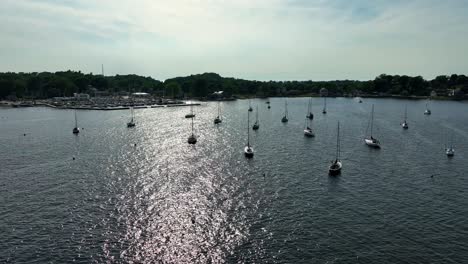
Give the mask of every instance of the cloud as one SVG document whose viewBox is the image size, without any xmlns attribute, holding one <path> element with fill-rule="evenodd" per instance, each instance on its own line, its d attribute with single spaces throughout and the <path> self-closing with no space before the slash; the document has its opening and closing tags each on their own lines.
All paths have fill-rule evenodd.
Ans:
<svg viewBox="0 0 468 264">
<path fill-rule="evenodd" d="M 433 0 L 388 1 L 304 0 L 192 0 L 155 1 L 151 0 L 88 0 L 70 1 L 48 0 L 3 0 L 0 4 L 0 28 L 3 40 L 0 44 L 0 70 L 27 71 L 74 69 L 85 71 L 99 71 L 101 63 L 105 63 L 108 74 L 134 73 L 164 78 L 207 71 L 218 72 L 223 75 L 254 79 L 370 79 L 381 73 L 422 75 L 426 77 L 448 73 L 462 73 L 468 67 L 468 59 L 465 50 L 468 43 L 467 11 L 468 5 L 463 1 L 455 0 L 443 3 Z"/>
</svg>

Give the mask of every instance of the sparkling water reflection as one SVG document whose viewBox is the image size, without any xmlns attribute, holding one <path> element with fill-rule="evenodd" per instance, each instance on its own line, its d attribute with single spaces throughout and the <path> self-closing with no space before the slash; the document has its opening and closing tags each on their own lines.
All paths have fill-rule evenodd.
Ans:
<svg viewBox="0 0 468 264">
<path fill-rule="evenodd" d="M 467 104 L 455 102 L 433 102 L 431 116 L 423 116 L 425 102 L 365 99 L 361 105 L 356 100 L 340 98 L 327 100 L 328 115 L 321 115 L 321 99 L 313 99 L 315 138 L 305 138 L 303 134 L 308 98 L 289 99 L 290 122 L 284 124 L 280 122 L 285 99 L 273 98 L 269 110 L 264 100 L 252 100 L 252 106 L 259 105 L 261 129 L 250 132 L 256 155 L 251 161 L 243 157 L 243 148 L 246 142 L 246 120 L 248 101 L 221 102 L 223 124 L 213 125 L 217 112 L 217 103 L 204 103 L 196 108 L 195 129 L 198 139 L 197 145 L 187 145 L 187 138 L 190 133 L 190 120 L 183 118 L 189 108 L 144 109 L 135 111 L 137 127 L 130 129 L 125 126 L 130 114 L 126 111 L 108 112 L 78 111 L 79 126 L 83 128 L 78 136 L 72 135 L 73 111 L 42 108 L 22 109 L 0 109 L 0 214 L 3 219 L 0 223 L 0 262 L 22 263 L 37 262 L 69 263 L 146 263 L 151 262 L 174 263 L 391 263 L 463 262 L 467 258 L 468 208 L 466 171 L 468 118 Z M 327 177 L 327 167 L 334 154 L 335 130 L 338 119 L 342 125 L 343 174 L 338 178 Z M 376 107 L 375 133 L 384 146 L 380 151 L 367 148 L 362 141 L 372 102 Z M 455 133 L 456 157 L 447 160 L 443 148 L 449 133 Z M 408 105 L 409 130 L 401 130 L 404 105 Z"/>
</svg>

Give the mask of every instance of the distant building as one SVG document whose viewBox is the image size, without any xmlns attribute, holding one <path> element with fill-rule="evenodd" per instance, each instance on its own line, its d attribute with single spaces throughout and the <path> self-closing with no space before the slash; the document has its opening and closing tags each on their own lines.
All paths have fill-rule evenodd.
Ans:
<svg viewBox="0 0 468 264">
<path fill-rule="evenodd" d="M 90 95 L 85 93 L 74 93 L 74 98 L 77 100 L 88 100 L 90 99 Z"/>
<path fill-rule="evenodd" d="M 432 90 L 434 91 L 431 91 L 430 96 L 432 97 L 436 97 L 438 95 L 436 91 Z"/>
<path fill-rule="evenodd" d="M 328 89 L 324 88 L 321 88 L 320 91 L 320 96 L 324 97 L 328 96 Z"/>
</svg>

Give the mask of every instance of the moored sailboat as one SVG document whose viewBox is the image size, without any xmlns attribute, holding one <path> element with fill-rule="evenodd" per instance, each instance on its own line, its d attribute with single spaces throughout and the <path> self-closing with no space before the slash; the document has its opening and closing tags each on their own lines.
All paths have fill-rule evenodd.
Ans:
<svg viewBox="0 0 468 264">
<path fill-rule="evenodd" d="M 218 100 L 218 114 L 216 118 L 214 120 L 214 124 L 218 124 L 222 122 L 221 116 L 220 113 L 220 103 Z"/>
<path fill-rule="evenodd" d="M 75 134 L 78 134 L 80 131 L 78 127 L 77 121 L 77 117 L 76 110 L 74 111 L 75 125 L 72 131 L 74 135 Z"/>
<path fill-rule="evenodd" d="M 453 133 L 450 138 L 450 143 L 446 146 L 445 151 L 446 149 L 446 155 L 449 157 L 453 157 L 455 153 L 455 151 L 453 147 Z"/>
<path fill-rule="evenodd" d="M 259 129 L 259 125 L 258 112 L 258 106 L 257 104 L 256 111 L 256 120 L 252 128 L 253 130 L 257 130 Z"/>
<path fill-rule="evenodd" d="M 327 112 L 327 107 L 326 109 L 327 105 L 326 97 L 324 97 L 324 107 L 322 111 L 323 114 L 326 114 Z"/>
<path fill-rule="evenodd" d="M 127 126 L 128 128 L 135 127 L 134 116 L 134 111 L 133 107 L 129 110 L 131 110 L 131 119 L 127 124 Z"/>
<path fill-rule="evenodd" d="M 195 116 L 193 109 L 193 105 L 191 101 L 190 104 L 190 113 L 185 115 L 185 118 L 194 118 Z"/>
<path fill-rule="evenodd" d="M 405 105 L 405 108 L 404 121 L 401 125 L 403 129 L 408 129 L 409 127 L 407 120 L 407 108 Z"/>
<path fill-rule="evenodd" d="M 342 163 L 340 159 L 340 124 L 338 121 L 337 134 L 336 153 L 335 159 L 329 167 L 329 175 L 333 176 L 337 175 L 341 173 L 342 165 Z"/>
<path fill-rule="evenodd" d="M 288 122 L 289 118 L 288 120 L 288 113 L 287 104 L 287 100 L 285 100 L 285 110 L 284 115 L 281 120 L 281 122 L 285 123 Z"/>
<path fill-rule="evenodd" d="M 254 155 L 254 150 L 252 146 L 250 144 L 250 111 L 248 111 L 248 115 L 247 130 L 247 144 L 244 149 L 244 153 L 247 158 L 252 158 Z"/>
<path fill-rule="evenodd" d="M 314 116 L 312 112 L 312 98 L 309 98 L 308 107 L 306 118 L 311 119 L 309 120 L 313 120 Z"/>
<path fill-rule="evenodd" d="M 365 142 L 368 146 L 376 148 L 380 148 L 380 141 L 373 137 L 373 128 L 374 110 L 374 105 L 372 105 L 371 117 L 370 122 L 370 137 L 366 137 L 365 140 Z"/>
<path fill-rule="evenodd" d="M 431 111 L 428 106 L 428 103 L 426 103 L 426 110 L 424 111 L 424 115 L 431 115 Z"/>
<path fill-rule="evenodd" d="M 191 120 L 191 134 L 188 138 L 188 143 L 191 144 L 195 144 L 197 143 L 197 139 L 195 135 L 194 134 L 194 124 L 193 119 L 194 121 L 194 117 L 192 117 Z"/>
</svg>

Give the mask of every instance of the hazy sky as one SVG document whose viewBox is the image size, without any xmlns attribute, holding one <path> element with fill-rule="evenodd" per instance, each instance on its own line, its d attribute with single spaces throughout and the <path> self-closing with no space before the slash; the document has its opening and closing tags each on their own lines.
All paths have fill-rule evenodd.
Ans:
<svg viewBox="0 0 468 264">
<path fill-rule="evenodd" d="M 103 63 L 107 75 L 134 73 L 161 79 L 206 72 L 216 72 L 224 76 L 262 80 L 289 80 L 372 79 L 381 73 L 394 74 L 421 75 L 428 79 L 440 74 L 468 74 L 468 0 L 388 0 L 217 0 L 0 0 L 0 71 L 37 71 L 78 70 L 99 73 Z"/>
</svg>

